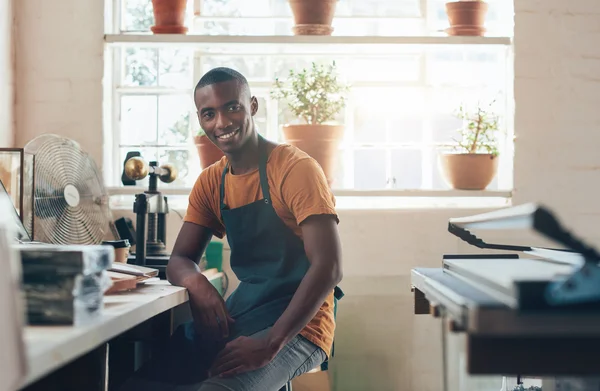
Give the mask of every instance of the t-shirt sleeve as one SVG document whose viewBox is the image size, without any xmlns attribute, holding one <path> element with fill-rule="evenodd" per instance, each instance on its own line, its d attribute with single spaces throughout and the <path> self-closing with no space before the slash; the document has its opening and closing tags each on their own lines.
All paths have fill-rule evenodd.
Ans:
<svg viewBox="0 0 600 391">
<path fill-rule="evenodd" d="M 339 223 L 338 217 L 335 208 L 335 198 L 328 184 L 321 166 L 312 157 L 300 160 L 291 167 L 282 182 L 281 192 L 285 203 L 295 218 L 298 226 L 307 218 L 313 215 L 319 215 L 326 214 L 335 216 L 337 222 Z"/>
<path fill-rule="evenodd" d="M 184 221 L 189 222 L 206 227 L 212 230 L 213 234 L 219 238 L 223 238 L 225 233 L 225 229 L 218 215 L 218 207 L 215 208 L 214 192 L 215 186 L 218 186 L 215 179 L 211 177 L 209 170 L 204 170 L 200 175 L 196 181 L 189 196 L 188 205 Z"/>
</svg>

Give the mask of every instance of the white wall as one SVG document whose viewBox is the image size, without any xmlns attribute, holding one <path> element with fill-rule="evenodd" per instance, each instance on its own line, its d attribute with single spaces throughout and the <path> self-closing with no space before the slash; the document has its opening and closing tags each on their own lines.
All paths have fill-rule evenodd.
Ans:
<svg viewBox="0 0 600 391">
<path fill-rule="evenodd" d="M 542 201 L 558 209 L 567 224 L 598 243 L 597 223 L 600 218 L 600 207 L 596 201 L 600 185 L 600 156 L 597 152 L 600 117 L 600 45 L 600 3 L 596 0 L 579 0 L 570 4 L 562 0 L 517 0 L 516 4 L 515 71 L 516 124 L 515 171 L 515 202 Z M 445 232 L 447 218 L 481 212 L 477 210 L 454 209 L 420 210 L 411 209 L 386 211 L 340 211 L 345 273 L 343 286 L 347 293 L 340 306 L 336 356 L 330 373 L 335 380 L 337 390 L 441 390 L 441 324 L 428 316 L 413 316 L 409 277 L 411 268 L 417 266 L 438 266 L 443 253 L 471 250 Z M 102 1 L 60 0 L 18 0 L 16 5 L 17 25 L 17 144 L 22 145 L 39 133 L 56 132 L 75 139 L 101 163 L 102 149 L 102 15 L 104 10 Z M 168 233 L 175 235 L 180 223 L 179 216 L 171 214 Z M 528 243 L 525 237 L 512 238 L 495 234 L 495 238 Z M 128 214 L 118 210 L 117 215 Z"/>
<path fill-rule="evenodd" d="M 102 0 L 87 1 L 75 0 L 16 0 L 15 4 L 16 26 L 16 120 L 17 124 L 16 145 L 21 147 L 37 135 L 44 133 L 56 133 L 78 141 L 84 150 L 88 151 L 100 167 L 102 163 L 102 147 L 103 143 L 102 124 L 102 93 L 103 63 L 104 5 Z"/>
<path fill-rule="evenodd" d="M 14 122 L 13 110 L 14 108 L 14 77 L 14 68 L 12 51 L 13 29 L 13 16 L 11 0 L 0 0 L 0 147 L 11 147 L 13 144 Z"/>
</svg>

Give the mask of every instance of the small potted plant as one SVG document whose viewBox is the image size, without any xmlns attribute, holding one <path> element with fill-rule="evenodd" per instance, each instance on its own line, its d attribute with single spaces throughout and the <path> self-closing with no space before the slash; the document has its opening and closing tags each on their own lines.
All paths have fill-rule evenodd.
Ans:
<svg viewBox="0 0 600 391">
<path fill-rule="evenodd" d="M 455 1 L 447 2 L 445 6 L 448 19 L 450 26 L 446 31 L 450 36 L 483 36 L 486 30 L 484 26 L 486 17 L 488 10 L 488 3 L 482 0 L 461 0 Z"/>
<path fill-rule="evenodd" d="M 289 4 L 292 12 L 295 24 L 292 29 L 294 35 L 331 35 L 333 31 L 332 24 L 338 0 L 289 0 Z"/>
<path fill-rule="evenodd" d="M 188 29 L 185 25 L 186 10 L 187 4 L 187 0 L 152 0 L 153 12 L 155 23 L 155 25 L 151 26 L 151 31 L 155 34 L 183 34 L 187 33 Z"/>
<path fill-rule="evenodd" d="M 458 130 L 461 136 L 460 140 L 453 140 L 457 143 L 453 146 L 454 152 L 440 153 L 440 165 L 444 178 L 453 189 L 470 190 L 483 190 L 489 185 L 497 173 L 498 161 L 498 154 L 496 134 L 499 130 L 498 125 L 498 116 L 492 111 L 478 105 L 474 112 L 468 112 L 462 104 L 458 112 L 457 117 L 463 120 L 463 127 Z M 490 108 L 494 102 L 489 104 Z"/>
<path fill-rule="evenodd" d="M 286 102 L 288 107 L 301 123 L 297 124 L 286 124 L 282 127 L 286 142 L 299 148 L 315 159 L 321 166 L 331 186 L 333 182 L 334 173 L 339 143 L 343 137 L 344 129 L 343 125 L 336 124 L 334 120 L 346 106 L 346 94 L 350 88 L 339 80 L 335 62 L 327 66 L 317 64 L 313 62 L 310 69 L 303 69 L 298 72 L 290 69 L 288 79 L 284 82 L 277 77 L 270 95 L 273 99 Z"/>
<path fill-rule="evenodd" d="M 200 160 L 200 164 L 202 169 L 204 169 L 218 161 L 225 155 L 206 135 L 204 131 L 201 128 L 194 137 L 194 141 L 197 148 Z"/>
</svg>

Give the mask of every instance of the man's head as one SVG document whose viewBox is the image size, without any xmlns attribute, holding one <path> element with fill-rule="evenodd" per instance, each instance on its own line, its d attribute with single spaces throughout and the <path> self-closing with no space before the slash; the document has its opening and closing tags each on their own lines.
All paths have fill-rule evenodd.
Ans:
<svg viewBox="0 0 600 391">
<path fill-rule="evenodd" d="M 210 140 L 225 153 L 235 153 L 253 136 L 255 131 L 252 117 L 256 114 L 258 107 L 257 99 L 251 95 L 250 89 L 246 78 L 238 72 L 230 68 L 220 67 L 211 70 L 204 75 L 195 87 L 194 98 L 200 125 Z"/>
</svg>

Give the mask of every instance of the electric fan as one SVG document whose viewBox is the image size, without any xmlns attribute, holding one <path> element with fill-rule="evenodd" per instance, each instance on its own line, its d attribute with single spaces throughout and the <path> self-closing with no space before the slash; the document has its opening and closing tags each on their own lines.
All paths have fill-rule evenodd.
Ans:
<svg viewBox="0 0 600 391">
<path fill-rule="evenodd" d="M 45 243 L 58 244 L 98 244 L 112 236 L 111 222 L 112 218 L 108 203 L 108 196 L 100 174 L 93 159 L 84 151 L 76 141 L 53 134 L 44 134 L 33 139 L 24 148 L 24 153 L 34 155 L 33 182 L 33 225 L 31 234 L 34 240 Z"/>
</svg>

